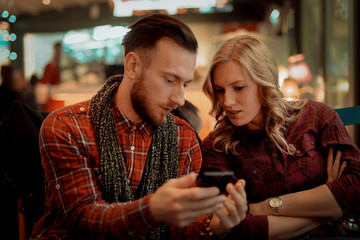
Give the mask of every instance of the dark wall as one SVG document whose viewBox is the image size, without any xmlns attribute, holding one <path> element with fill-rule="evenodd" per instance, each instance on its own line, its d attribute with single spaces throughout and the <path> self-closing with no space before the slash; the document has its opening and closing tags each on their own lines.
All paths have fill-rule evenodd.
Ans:
<svg viewBox="0 0 360 240">
<path fill-rule="evenodd" d="M 44 12 L 37 16 L 31 15 L 25 15 L 19 16 L 17 21 L 12 26 L 12 32 L 16 33 L 18 37 L 16 41 L 12 43 L 12 49 L 18 53 L 23 53 L 23 34 L 30 33 L 63 32 L 72 30 L 95 27 L 95 26 L 108 24 L 117 25 L 128 25 L 141 17 L 114 17 L 107 3 L 100 5 L 100 13 L 98 19 L 91 19 L 89 15 L 89 8 L 74 8 L 68 9 L 62 12 Z M 208 23 L 217 22 L 230 22 L 234 21 L 238 22 L 251 21 L 262 21 L 268 4 L 275 2 L 280 5 L 283 0 L 273 0 L 269 1 L 261 0 L 234 0 L 234 11 L 230 13 L 196 14 L 175 15 L 175 17 L 187 23 L 196 22 L 204 22 Z M 23 62 L 24 60 L 22 54 L 18 54 L 18 58 L 14 63 L 18 68 L 23 69 Z"/>
</svg>

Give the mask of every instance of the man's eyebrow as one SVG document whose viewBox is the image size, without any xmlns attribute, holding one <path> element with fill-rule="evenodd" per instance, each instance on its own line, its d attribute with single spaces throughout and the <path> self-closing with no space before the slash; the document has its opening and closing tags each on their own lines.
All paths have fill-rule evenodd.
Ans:
<svg viewBox="0 0 360 240">
<path fill-rule="evenodd" d="M 163 74 L 167 75 L 171 75 L 173 77 L 178 80 L 183 79 L 181 77 L 174 73 L 170 72 L 163 72 Z M 192 82 L 193 80 L 193 76 L 191 79 L 185 80 L 183 81 L 187 83 L 189 82 Z"/>
</svg>

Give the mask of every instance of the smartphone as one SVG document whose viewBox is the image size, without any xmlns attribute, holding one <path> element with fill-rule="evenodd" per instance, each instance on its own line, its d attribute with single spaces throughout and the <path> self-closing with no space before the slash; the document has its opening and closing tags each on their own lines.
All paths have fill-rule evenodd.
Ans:
<svg viewBox="0 0 360 240">
<path fill-rule="evenodd" d="M 218 187 L 221 193 L 225 193 L 226 191 L 226 186 L 231 180 L 235 172 L 231 171 L 201 171 L 198 178 L 198 186 L 203 187 L 210 187 L 214 186 Z"/>
</svg>

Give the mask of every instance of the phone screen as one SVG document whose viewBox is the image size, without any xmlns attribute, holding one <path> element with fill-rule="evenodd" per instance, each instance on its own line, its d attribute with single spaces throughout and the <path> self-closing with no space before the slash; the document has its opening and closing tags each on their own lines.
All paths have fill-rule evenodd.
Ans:
<svg viewBox="0 0 360 240">
<path fill-rule="evenodd" d="M 226 191 L 226 186 L 230 181 L 235 173 L 232 171 L 203 171 L 199 173 L 198 186 L 203 187 L 208 187 L 215 186 L 219 188 L 221 193 L 227 192 Z"/>
</svg>

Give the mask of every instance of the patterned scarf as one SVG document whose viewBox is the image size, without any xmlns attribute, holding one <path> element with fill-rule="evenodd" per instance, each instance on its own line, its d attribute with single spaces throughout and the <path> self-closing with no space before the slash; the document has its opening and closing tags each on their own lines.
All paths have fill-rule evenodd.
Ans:
<svg viewBox="0 0 360 240">
<path fill-rule="evenodd" d="M 126 173 L 126 169 L 125 162 L 118 139 L 116 128 L 115 118 L 112 109 L 112 102 L 115 94 L 122 79 L 122 76 L 116 75 L 108 79 L 103 87 L 91 100 L 91 116 L 100 153 L 101 167 L 104 176 L 101 182 L 103 189 L 103 195 L 105 200 L 109 202 L 123 202 L 132 201 L 154 192 L 164 183 L 171 178 L 176 178 L 178 175 L 178 160 L 179 156 L 178 152 L 177 133 L 173 118 L 169 114 L 167 117 L 167 122 L 161 126 L 154 129 L 152 140 L 145 165 L 142 179 L 135 194 L 133 192 L 130 186 Z M 161 227 L 143 237 L 143 239 L 166 239 L 167 227 Z"/>
</svg>

